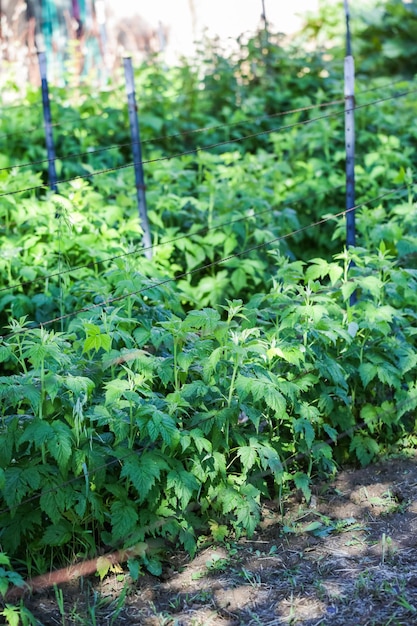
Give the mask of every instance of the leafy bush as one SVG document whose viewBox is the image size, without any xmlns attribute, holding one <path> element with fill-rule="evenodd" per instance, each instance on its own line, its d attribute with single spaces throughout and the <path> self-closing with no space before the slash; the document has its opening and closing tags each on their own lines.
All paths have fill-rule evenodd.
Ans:
<svg viewBox="0 0 417 626">
<path fill-rule="evenodd" d="M 1 548 L 33 572 L 112 548 L 141 545 L 152 535 L 183 544 L 192 555 L 201 535 L 226 524 L 236 535 L 253 533 L 259 521 L 262 497 L 278 496 L 294 484 L 308 501 L 312 477 L 331 475 L 342 462 L 368 463 L 387 446 L 412 438 L 416 406 L 415 285 L 416 222 L 413 179 L 415 102 L 411 94 L 382 102 L 362 84 L 357 115 L 357 212 L 358 248 L 344 250 L 344 222 L 335 216 L 344 210 L 344 154 L 343 107 L 322 110 L 322 105 L 342 96 L 340 55 L 318 50 L 308 52 L 271 35 L 267 46 L 258 35 L 230 59 L 213 45 L 199 61 L 166 71 L 158 65 L 142 67 L 138 77 L 144 133 L 176 134 L 154 142 L 146 157 L 147 199 L 154 243 L 152 262 L 143 258 L 132 170 L 127 168 L 93 176 L 94 171 L 124 164 L 130 159 L 127 145 L 108 152 L 91 150 L 110 142 L 129 143 L 119 90 L 96 99 L 83 97 L 77 109 L 61 90 L 54 91 L 54 105 L 61 116 L 59 153 L 85 152 L 81 160 L 60 158 L 59 165 L 62 177 L 85 176 L 60 185 L 60 195 L 44 192 L 45 168 L 15 168 L 0 170 L 2 218 L 0 317 L 1 328 L 0 533 Z M 5 169 L 13 162 L 42 159 L 41 132 L 30 142 L 18 131 L 33 109 L 10 119 L 11 139 L 1 158 Z M 160 554 L 143 549 L 139 563 L 157 575 L 160 571 Z M 200 134 L 177 135 L 209 126 L 215 127 Z M 299 109 L 279 118 L 283 108 Z M 72 133 L 73 116 L 82 121 Z M 374 199 L 391 189 L 379 205 Z"/>
</svg>

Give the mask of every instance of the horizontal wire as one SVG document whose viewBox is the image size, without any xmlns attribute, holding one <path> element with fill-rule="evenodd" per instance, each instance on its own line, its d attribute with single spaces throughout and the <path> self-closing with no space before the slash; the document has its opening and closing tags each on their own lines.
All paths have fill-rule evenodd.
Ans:
<svg viewBox="0 0 417 626">
<path fill-rule="evenodd" d="M 42 106 L 43 105 L 42 101 L 37 101 L 39 102 L 29 103 L 23 103 L 6 105 L 6 104 L 1 106 L 0 109 L 0 114 L 4 111 L 21 109 L 22 108 L 34 107 L 37 108 Z"/>
<path fill-rule="evenodd" d="M 146 104 L 157 103 L 161 102 L 164 99 L 173 99 L 181 96 L 198 95 L 213 91 L 210 87 L 205 86 L 201 82 L 202 88 L 200 89 L 196 89 L 175 93 L 171 95 L 159 94 L 159 97 L 155 97 L 151 99 L 146 99 Z M 382 89 L 386 89 L 398 84 L 402 84 L 406 83 L 411 84 L 414 82 L 414 78 L 410 80 L 399 80 L 391 81 L 382 85 L 357 91 L 359 94 Z M 0 111 L 6 111 L 10 109 L 15 110 L 20 108 L 33 107 L 42 107 L 43 103 L 40 101 L 35 103 L 24 103 L 13 105 L 4 105 L 0 107 Z M 54 97 L 51 97 L 50 102 L 52 107 L 56 105 L 65 108 L 63 100 L 58 100 Z M 124 85 L 122 85 L 110 90 L 104 90 L 100 93 L 106 94 L 124 89 Z M 79 117 L 74 116 L 71 120 L 79 120 Z M 86 99 L 83 103 L 83 104 L 91 102 Z M 57 123 L 57 125 L 62 125 L 62 123 Z M 32 131 L 36 130 L 34 127 Z M 0 139 L 4 137 L 3 134 Z M 92 117 L 98 117 L 96 115 Z M 12 136 L 12 134 L 6 136 Z"/>
<path fill-rule="evenodd" d="M 200 132 L 218 129 L 239 124 L 253 122 L 308 110 L 343 103 L 345 99 L 340 99 L 325 103 L 307 106 L 283 112 L 235 122 L 206 127 L 164 136 L 142 140 L 141 143 L 154 142 Z M 56 157 L 52 159 L 47 158 L 35 161 L 0 168 L 0 171 L 9 170 L 16 168 L 21 168 L 49 162 L 52 160 L 61 160 L 84 156 L 118 148 L 125 147 L 139 142 L 127 142 L 129 143 L 116 144 L 109 146 L 78 153 L 73 153 Z M 389 88 L 397 84 L 413 84 L 414 81 L 404 81 L 396 80 L 381 86 L 358 91 L 358 94 Z M 24 134 L 36 132 L 40 127 L 34 127 L 29 129 L 0 135 L 0 140 L 11 137 L 17 134 Z M 77 121 L 81 118 L 75 117 L 68 119 L 63 122 L 56 122 L 50 125 L 54 128 L 67 124 L 72 119 Z M 207 90 L 193 90 L 185 94 L 202 93 Z M 95 115 L 88 118 L 95 117 L 99 117 L 99 115 Z"/>
<path fill-rule="evenodd" d="M 86 476 L 91 477 L 97 472 L 114 464 L 122 462 L 133 455 L 137 455 L 148 449 L 149 445 L 140 450 L 132 450 L 122 457 L 118 457 L 104 463 L 87 472 L 66 481 L 24 500 L 13 506 L 0 510 L 0 515 L 9 513 L 24 505 L 37 500 L 43 496 L 57 491 L 80 480 L 85 480 Z M 254 249 L 260 248 L 278 240 L 286 238 L 293 234 L 321 224 L 334 218 L 342 216 L 361 207 L 394 193 L 406 189 L 405 185 L 396 189 L 390 190 L 372 199 L 345 210 L 339 213 L 320 220 L 294 232 L 244 251 L 208 265 L 209 267 L 218 264 L 235 257 L 240 256 Z M 282 467 L 287 467 L 304 458 L 311 456 L 315 449 L 318 449 L 325 443 L 333 445 L 349 434 L 353 433 L 362 428 L 368 425 L 363 421 L 347 429 L 334 438 L 330 438 L 323 442 L 319 442 L 313 446 L 311 450 L 306 453 L 299 453 L 292 455 L 287 459 L 281 462 Z M 153 287 L 173 281 L 186 275 L 195 273 L 194 270 L 177 277 L 146 287 L 138 291 L 122 296 L 127 297 Z M 380 419 L 383 415 L 389 415 L 392 411 L 385 410 L 375 416 Z M 409 398 L 395 407 L 396 412 L 400 408 L 407 405 Z M 210 416 L 199 421 L 194 426 L 199 426 L 213 417 Z M 299 378 L 312 371 L 310 369 L 300 373 Z M 261 474 L 263 475 L 272 475 L 273 471 L 269 470 Z M 109 301 L 94 305 L 94 307 L 110 303 Z M 339 359 L 344 358 L 344 354 L 336 358 Z M 16 333 L 11 333 L 7 338 L 14 335 Z M 30 329 L 22 329 L 22 331 Z M 63 319 L 63 317 L 57 319 Z"/>
<path fill-rule="evenodd" d="M 333 118 L 350 111 L 351 112 L 402 97 L 416 92 L 417 88 L 397 95 L 378 99 L 369 103 L 354 106 L 350 109 L 345 109 L 341 112 L 330 113 L 311 119 L 298 122 L 280 127 L 261 131 L 237 138 L 233 138 L 212 144 L 195 148 L 168 156 L 164 156 L 121 165 L 96 171 L 91 173 L 79 175 L 65 179 L 57 180 L 56 185 L 89 178 L 99 175 L 130 168 L 136 165 L 142 165 L 165 161 L 180 157 L 194 154 L 214 148 L 236 143 L 249 139 L 278 132 L 282 132 L 300 126 L 311 124 L 317 121 Z M 0 193 L 1 197 L 47 188 L 47 184 L 30 187 L 8 192 Z"/>
<path fill-rule="evenodd" d="M 1 337 L 2 340 L 6 340 L 18 334 L 22 334 L 59 322 L 69 319 L 81 313 L 89 312 L 101 307 L 105 307 L 111 304 L 142 293 L 154 288 L 160 287 L 198 273 L 204 270 L 215 267 L 233 259 L 238 258 L 252 252 L 287 239 L 300 233 L 316 227 L 328 222 L 336 218 L 344 216 L 349 213 L 385 197 L 406 189 L 406 184 L 397 188 L 386 191 L 373 198 L 369 199 L 341 212 L 324 217 L 317 221 L 298 228 L 286 234 L 274 238 L 266 242 L 252 246 L 241 251 L 227 256 L 189 271 L 185 271 L 175 276 L 158 281 L 152 282 L 146 286 L 140 289 L 117 296 L 112 297 L 54 318 L 50 319 L 27 328 L 22 328 L 7 334 Z"/>
<path fill-rule="evenodd" d="M 131 141 L 124 143 L 99 148 L 78 153 L 73 153 L 56 157 L 52 159 L 45 158 L 40 160 L 23 163 L 0 168 L 0 172 L 3 171 L 21 168 L 50 162 L 56 160 L 62 160 L 84 156 L 89 156 L 89 155 L 120 148 L 126 147 L 140 143 L 142 144 L 155 142 L 208 131 L 231 127 L 242 124 L 251 123 L 274 118 L 323 107 L 331 106 L 344 103 L 344 99 L 311 105 L 281 112 L 252 118 L 247 118 L 243 120 L 189 130 L 169 135 L 146 139 L 139 141 Z"/>
<path fill-rule="evenodd" d="M 145 247 L 141 245 L 134 250 L 116 255 L 103 259 L 97 259 L 83 265 L 71 267 L 61 271 L 52 273 L 44 276 L 40 276 L 33 280 L 15 283 L 6 287 L 0 288 L 0 293 L 21 287 L 25 287 L 83 269 L 88 269 L 98 265 L 145 252 L 149 250 L 155 250 L 161 247 L 200 235 L 244 221 L 260 216 L 275 210 L 275 207 L 270 207 L 261 211 L 253 212 L 251 214 L 226 222 L 222 222 L 217 225 L 203 227 L 199 230 L 178 236 L 171 239 L 154 244 Z M 285 200 L 283 209 L 288 204 L 297 205 L 303 202 L 304 198 L 297 198 L 292 200 Z M 344 184 L 327 189 L 325 193 L 329 193 L 340 190 L 345 188 Z M 321 191 L 311 195 L 322 195 L 324 191 Z"/>
</svg>

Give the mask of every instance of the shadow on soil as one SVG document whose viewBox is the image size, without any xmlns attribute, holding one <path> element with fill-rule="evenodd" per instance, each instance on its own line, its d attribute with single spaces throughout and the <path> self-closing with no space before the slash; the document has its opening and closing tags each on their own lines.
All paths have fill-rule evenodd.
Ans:
<svg viewBox="0 0 417 626">
<path fill-rule="evenodd" d="M 173 626 L 301 625 L 306 626 L 410 626 L 417 623 L 417 455 L 413 457 L 393 458 L 362 469 L 341 472 L 332 484 L 318 490 L 309 507 L 293 499 L 287 503 L 283 518 L 272 501 L 265 506 L 262 527 L 252 540 L 242 540 L 231 546 L 206 549 L 191 562 L 177 554 L 163 580 L 146 576 L 130 587 L 122 611 L 114 610 L 121 585 L 114 576 L 105 580 L 98 591 L 103 607 L 95 612 L 94 623 L 98 626 L 118 625 Z M 27 604 L 44 626 L 51 624 L 92 624 L 90 607 L 90 623 L 82 615 L 86 610 L 85 603 L 78 602 L 78 611 L 71 614 L 69 605 L 59 620 L 53 595 L 35 597 Z M 70 604 L 76 601 L 77 591 L 73 589 Z"/>
</svg>

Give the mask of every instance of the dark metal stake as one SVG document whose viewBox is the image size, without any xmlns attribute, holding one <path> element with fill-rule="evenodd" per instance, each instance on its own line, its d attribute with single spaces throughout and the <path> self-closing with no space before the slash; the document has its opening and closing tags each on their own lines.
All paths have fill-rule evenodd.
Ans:
<svg viewBox="0 0 417 626">
<path fill-rule="evenodd" d="M 48 85 L 47 76 L 47 69 L 46 54 L 43 52 L 39 52 L 38 56 L 41 80 L 43 111 L 45 133 L 48 164 L 49 186 L 52 191 L 57 192 L 57 177 L 55 165 L 55 152 L 53 135 Z"/>
<path fill-rule="evenodd" d="M 150 229 L 147 212 L 142 153 L 140 139 L 140 133 L 134 84 L 134 76 L 133 72 L 132 61 L 129 56 L 124 59 L 124 66 L 129 116 L 134 163 L 135 177 L 139 215 L 143 232 L 143 243 L 145 256 L 150 259 L 152 258 L 152 246 Z"/>
<path fill-rule="evenodd" d="M 346 54 L 344 66 L 345 96 L 345 136 L 346 158 L 346 247 L 356 246 L 355 213 L 354 207 L 355 205 L 355 129 L 354 110 L 355 106 L 354 87 L 355 74 L 354 65 L 354 60 L 352 54 L 350 28 L 350 17 L 348 4 L 348 0 L 344 0 L 345 13 L 346 17 Z M 351 304 L 356 303 L 356 293 L 353 293 L 350 299 Z"/>
</svg>

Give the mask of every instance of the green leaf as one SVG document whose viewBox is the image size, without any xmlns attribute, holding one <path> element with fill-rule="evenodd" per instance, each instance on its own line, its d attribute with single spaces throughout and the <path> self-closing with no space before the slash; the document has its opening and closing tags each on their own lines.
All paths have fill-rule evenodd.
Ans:
<svg viewBox="0 0 417 626">
<path fill-rule="evenodd" d="M 3 494 L 4 499 L 8 507 L 12 509 L 21 502 L 23 498 L 30 490 L 27 480 L 26 470 L 23 468 L 11 466 L 13 467 L 7 467 L 4 472 L 5 480 L 5 484 Z"/>
<path fill-rule="evenodd" d="M 205 450 L 207 453 L 212 454 L 212 443 L 208 439 L 204 437 L 204 433 L 200 429 L 196 428 L 190 431 L 190 436 L 194 442 L 197 449 L 200 454 Z"/>
<path fill-rule="evenodd" d="M 161 470 L 166 469 L 167 465 L 162 459 L 149 452 L 145 452 L 139 456 L 130 456 L 124 460 L 121 472 L 121 476 L 127 478 L 131 481 L 137 492 L 139 497 L 139 502 L 143 502 L 151 489 L 160 476 Z"/>
<path fill-rule="evenodd" d="M 54 431 L 48 422 L 40 419 L 34 418 L 25 429 L 19 440 L 18 445 L 20 445 L 25 442 L 34 443 L 36 448 L 38 449 L 50 439 L 54 436 Z"/>
<path fill-rule="evenodd" d="M 212 334 L 214 332 L 220 321 L 220 315 L 215 309 L 209 308 L 204 308 L 201 310 L 192 310 L 187 316 L 184 321 L 184 327 L 190 330 L 200 329 L 204 331 L 208 334 Z"/>
<path fill-rule="evenodd" d="M 153 411 L 151 419 L 147 423 L 147 430 L 152 441 L 156 441 L 160 435 L 167 446 L 175 447 L 178 440 L 177 436 L 178 432 L 175 421 L 171 416 L 156 409 Z"/>
<path fill-rule="evenodd" d="M 124 395 L 126 391 L 130 390 L 131 386 L 129 381 L 124 379 L 115 379 L 106 383 L 105 382 L 106 392 L 105 396 L 106 398 L 106 404 L 111 404 L 117 402 Z"/>
<path fill-rule="evenodd" d="M 249 392 L 255 401 L 263 401 L 279 416 L 286 415 L 286 402 L 285 398 L 278 390 L 276 386 L 272 381 L 265 377 L 259 378 L 249 378 L 239 374 L 236 380 L 236 388 L 239 392 L 240 398 L 243 402 Z"/>
<path fill-rule="evenodd" d="M 120 539 L 124 539 L 134 532 L 139 518 L 137 510 L 132 504 L 125 501 L 114 501 L 111 506 L 111 515 L 112 535 L 115 541 L 119 541 Z"/>
<path fill-rule="evenodd" d="M 162 571 L 162 564 L 160 560 L 155 557 L 153 558 L 149 558 L 145 555 L 144 559 L 143 557 L 144 564 L 147 570 L 154 576 L 158 577 L 161 575 Z"/>
<path fill-rule="evenodd" d="M 242 487 L 240 496 L 238 500 L 236 512 L 237 524 L 242 527 L 248 537 L 252 537 L 260 520 L 260 507 L 259 502 L 260 492 L 253 485 L 247 484 Z"/>
<path fill-rule="evenodd" d="M 311 449 L 312 444 L 315 438 L 315 433 L 314 428 L 308 419 L 304 418 L 294 419 L 294 433 L 302 434 L 306 443 L 308 448 Z"/>
<path fill-rule="evenodd" d="M 20 622 L 20 608 L 12 605 L 6 604 L 5 608 L 0 613 L 4 617 L 6 621 L 5 623 L 9 626 L 19 626 Z M 2 589 L 0 589 L 0 593 L 1 592 L 3 596 Z M 7 586 L 6 589 L 7 592 Z"/>
<path fill-rule="evenodd" d="M 67 520 L 62 519 L 57 523 L 49 526 L 44 533 L 40 541 L 41 545 L 50 546 L 62 546 L 71 541 L 73 535 L 73 531 L 72 526 Z"/>
<path fill-rule="evenodd" d="M 307 503 L 309 502 L 311 498 L 310 479 L 307 474 L 301 472 L 297 472 L 294 476 L 294 482 L 297 488 L 300 489 Z"/>
<path fill-rule="evenodd" d="M 197 495 L 200 488 L 200 484 L 194 475 L 184 470 L 171 470 L 167 476 L 167 489 L 172 489 L 179 501 L 182 511 L 186 508 L 192 497 Z"/>
<path fill-rule="evenodd" d="M 12 355 L 12 350 L 10 346 L 4 345 L 0 345 L 0 362 L 6 362 Z"/>
<path fill-rule="evenodd" d="M 379 419 L 378 412 L 378 408 L 373 406 L 369 404 L 366 404 L 361 408 L 360 415 L 366 424 L 370 432 L 373 433 L 377 425 Z"/>
<path fill-rule="evenodd" d="M 2 568 L 0 568 L 0 597 L 4 598 L 7 592 L 9 585 L 9 581 L 8 576 L 9 572 L 7 572 Z M 0 615 L 2 614 L 1 612 Z"/>
<path fill-rule="evenodd" d="M 379 446 L 376 440 L 366 435 L 360 434 L 362 433 L 357 433 L 353 438 L 350 445 L 350 452 L 354 451 L 358 459 L 362 466 L 368 465 L 373 458 L 379 453 Z"/>
<path fill-rule="evenodd" d="M 108 573 L 112 565 L 112 562 L 108 558 L 104 556 L 100 556 L 99 558 L 98 556 L 97 562 L 96 569 L 101 581 L 103 580 Z"/>
<path fill-rule="evenodd" d="M 365 291 L 370 293 L 374 298 L 379 298 L 383 287 L 383 283 L 378 277 L 374 276 L 363 276 L 365 277 L 360 277 L 356 279 L 356 283 Z"/>
<path fill-rule="evenodd" d="M 94 382 L 90 378 L 82 376 L 76 376 L 68 375 L 63 378 L 64 383 L 67 389 L 71 391 L 74 395 L 78 396 L 83 393 L 89 395 L 93 390 L 95 386 Z"/>
<path fill-rule="evenodd" d="M 242 446 L 238 448 L 237 453 L 241 460 L 244 472 L 247 473 L 253 466 L 256 462 L 258 458 L 258 452 L 255 446 L 247 445 L 249 446 Z"/>
<path fill-rule="evenodd" d="M 361 363 L 358 369 L 361 380 L 365 388 L 366 388 L 373 379 L 377 376 L 378 372 L 378 366 L 371 363 Z"/>
<path fill-rule="evenodd" d="M 58 421 L 54 421 L 51 425 L 55 436 L 47 441 L 47 448 L 55 460 L 56 460 L 61 471 L 65 471 L 67 468 L 69 459 L 71 458 L 74 444 L 74 440 L 72 434 L 72 432 L 68 426 L 62 422 Z"/>
</svg>

